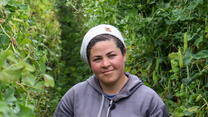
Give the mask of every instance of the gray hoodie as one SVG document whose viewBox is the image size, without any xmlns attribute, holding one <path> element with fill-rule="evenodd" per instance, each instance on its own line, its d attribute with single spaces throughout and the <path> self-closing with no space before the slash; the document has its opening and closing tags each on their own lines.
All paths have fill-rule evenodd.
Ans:
<svg viewBox="0 0 208 117">
<path fill-rule="evenodd" d="M 54 113 L 53 117 L 169 117 L 169 113 L 162 100 L 155 91 L 148 87 L 144 85 L 138 77 L 134 75 L 128 74 L 130 73 L 125 73 L 129 79 L 117 95 L 112 98 L 107 97 L 103 92 L 96 77 L 95 76 L 91 76 L 87 81 L 83 82 L 80 83 L 74 86 L 63 96 L 56 109 Z"/>
</svg>

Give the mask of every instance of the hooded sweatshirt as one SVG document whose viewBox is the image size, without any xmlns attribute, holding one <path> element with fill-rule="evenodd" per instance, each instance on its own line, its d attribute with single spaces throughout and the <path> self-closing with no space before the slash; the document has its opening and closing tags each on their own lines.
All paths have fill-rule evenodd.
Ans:
<svg viewBox="0 0 208 117">
<path fill-rule="evenodd" d="M 98 79 L 93 75 L 86 81 L 79 83 L 74 86 L 63 96 L 56 109 L 54 113 L 53 117 L 169 117 L 169 113 L 162 100 L 156 92 L 152 89 L 143 84 L 141 80 L 137 76 L 127 73 L 125 73 L 128 78 L 128 80 L 119 93 L 111 98 L 104 93 L 100 87 Z"/>
</svg>

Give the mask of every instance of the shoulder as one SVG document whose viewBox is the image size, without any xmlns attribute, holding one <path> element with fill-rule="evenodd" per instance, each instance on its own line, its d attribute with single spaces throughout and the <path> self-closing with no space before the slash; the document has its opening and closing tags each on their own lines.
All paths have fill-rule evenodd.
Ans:
<svg viewBox="0 0 208 117">
<path fill-rule="evenodd" d="M 145 104 L 147 111 L 148 116 L 149 115 L 152 115 L 163 116 L 161 115 L 169 117 L 168 109 L 166 108 L 165 104 L 160 96 L 151 88 L 145 85 L 142 85 L 139 89 L 138 87 L 138 92 L 136 93 L 142 93 L 143 96 L 140 96 L 143 98 L 143 102 L 145 102 L 144 106 Z"/>
<path fill-rule="evenodd" d="M 143 84 L 138 90 L 144 94 L 148 96 L 159 96 L 153 89 Z"/>
<path fill-rule="evenodd" d="M 89 85 L 87 81 L 82 81 L 84 82 L 81 82 L 75 85 L 68 90 L 63 97 L 63 98 L 66 97 L 75 95 L 77 92 L 81 92 L 80 93 L 86 90 Z"/>
<path fill-rule="evenodd" d="M 136 92 L 136 95 L 147 97 L 149 97 L 146 99 L 151 98 L 159 98 L 160 100 L 160 96 L 151 88 L 145 85 L 140 79 L 138 79 L 140 78 L 135 75 L 129 73 L 125 73 L 127 74 L 130 79 L 131 77 L 130 83 L 129 83 L 133 88 L 131 88 L 131 90 L 134 89 L 136 89 L 135 94 Z M 136 87 L 137 87 L 139 88 L 134 88 Z"/>
<path fill-rule="evenodd" d="M 133 95 L 134 95 L 135 99 L 136 97 L 140 98 L 138 100 L 142 102 L 145 102 L 145 105 L 157 105 L 161 106 L 165 105 L 160 96 L 151 88 L 147 86 L 143 83 L 142 82 L 137 76 L 130 74 L 128 74 L 132 80 L 131 81 L 131 85 L 132 83 L 134 87 L 138 86 L 138 88 L 136 88 L 136 90 Z"/>
<path fill-rule="evenodd" d="M 77 97 L 79 97 L 77 96 L 84 94 L 81 92 L 86 92 L 84 91 L 88 88 L 85 88 L 89 85 L 88 84 L 85 80 L 84 82 L 81 82 L 75 85 L 68 90 L 61 99 L 60 102 L 61 105 L 66 107 L 68 108 L 70 108 L 66 106 L 70 106 L 73 105 L 76 98 Z"/>
</svg>

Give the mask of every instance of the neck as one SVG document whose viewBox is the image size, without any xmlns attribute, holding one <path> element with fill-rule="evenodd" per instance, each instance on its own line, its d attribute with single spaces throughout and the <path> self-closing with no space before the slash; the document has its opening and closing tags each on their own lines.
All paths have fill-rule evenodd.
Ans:
<svg viewBox="0 0 208 117">
<path fill-rule="evenodd" d="M 102 88 L 104 93 L 111 95 L 113 95 L 118 94 L 123 86 L 124 86 L 128 79 L 126 75 L 124 74 L 123 74 L 121 79 L 120 79 L 114 83 L 110 84 L 104 84 L 100 83 L 100 84 Z"/>
</svg>

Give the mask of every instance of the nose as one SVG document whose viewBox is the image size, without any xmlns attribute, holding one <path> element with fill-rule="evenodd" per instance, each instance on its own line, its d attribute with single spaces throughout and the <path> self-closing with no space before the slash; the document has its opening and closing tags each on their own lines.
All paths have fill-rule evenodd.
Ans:
<svg viewBox="0 0 208 117">
<path fill-rule="evenodd" d="M 102 62 L 102 66 L 105 68 L 109 67 L 110 65 L 110 61 L 106 58 L 104 58 Z"/>
</svg>

